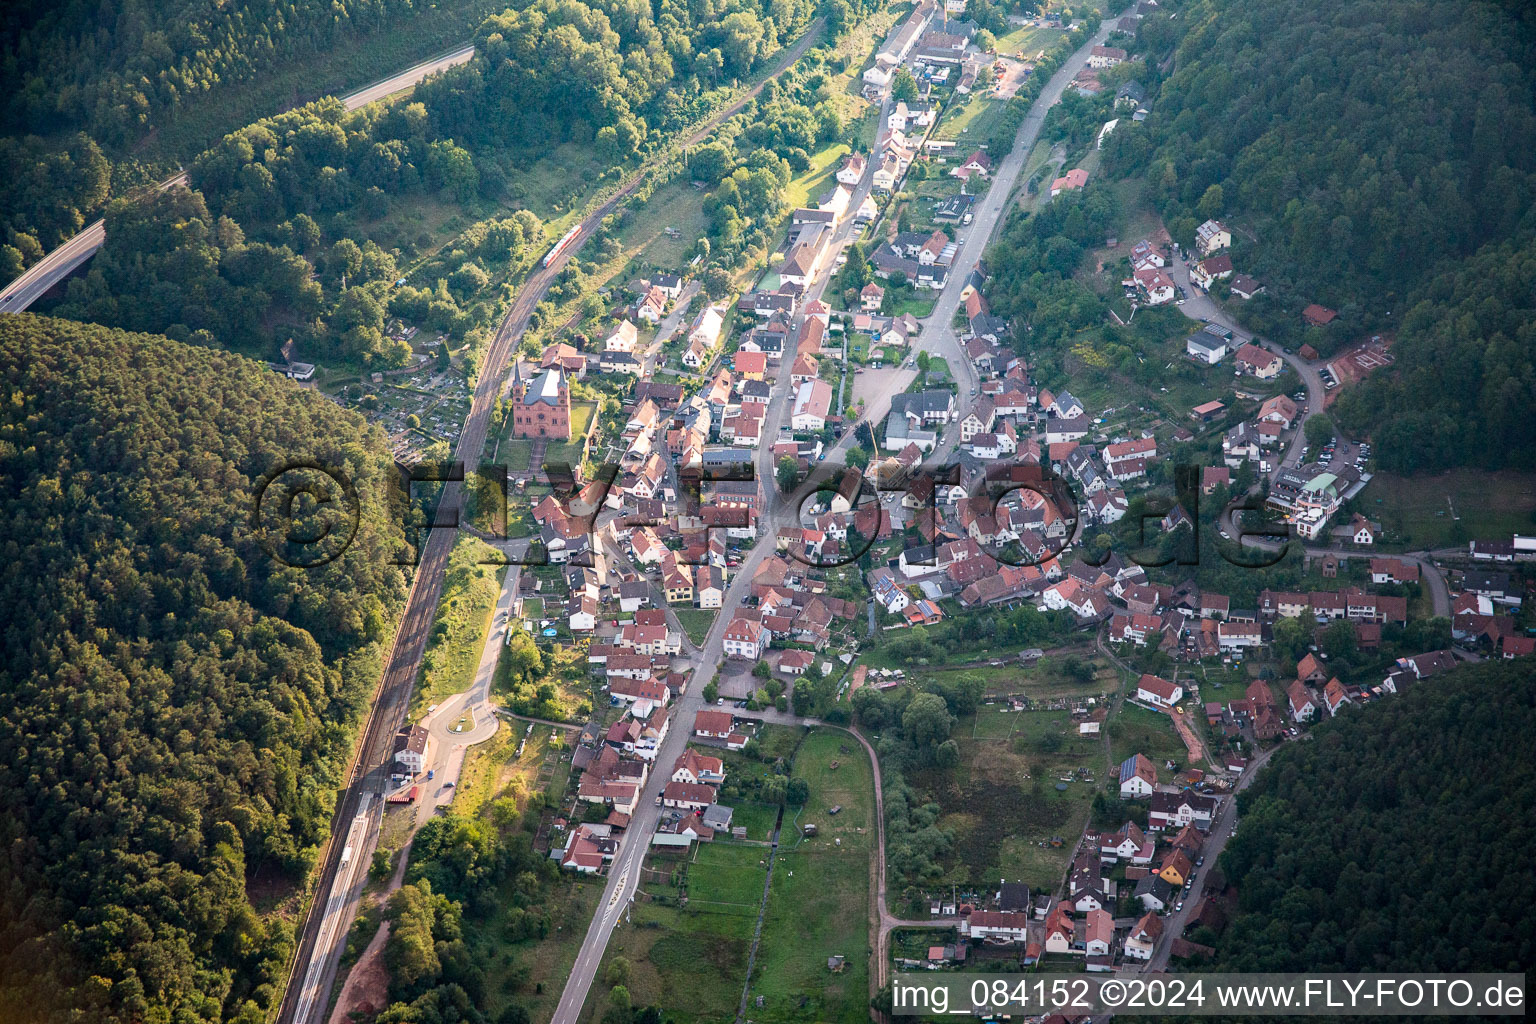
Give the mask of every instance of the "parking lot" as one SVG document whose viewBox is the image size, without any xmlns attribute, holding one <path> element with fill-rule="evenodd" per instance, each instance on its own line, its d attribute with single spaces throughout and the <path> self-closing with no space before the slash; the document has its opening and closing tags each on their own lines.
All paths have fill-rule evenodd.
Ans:
<svg viewBox="0 0 1536 1024">
<path fill-rule="evenodd" d="M 1369 442 L 1355 443 L 1342 438 L 1338 438 L 1322 447 L 1312 446 L 1303 449 L 1302 462 L 1315 462 L 1328 469 L 1338 469 L 1348 466 L 1353 466 L 1363 473 L 1368 471 L 1371 450 Z"/>
</svg>

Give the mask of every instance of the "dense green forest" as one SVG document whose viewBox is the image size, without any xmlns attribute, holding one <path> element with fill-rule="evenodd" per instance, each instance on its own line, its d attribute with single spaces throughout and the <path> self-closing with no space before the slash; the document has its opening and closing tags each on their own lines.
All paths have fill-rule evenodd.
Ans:
<svg viewBox="0 0 1536 1024">
<path fill-rule="evenodd" d="M 98 210 L 109 196 L 111 167 L 95 141 L 78 132 L 61 144 L 51 143 L 36 136 L 0 139 L 0 180 L 7 182 L 0 220 L 0 281 L 9 281 L 83 227 L 88 213 Z"/>
<path fill-rule="evenodd" d="M 242 0 L 238 3 L 212 4 L 188 0 L 173 3 L 119 0 L 104 3 L 20 1 L 6 4 L 0 20 L 0 87 L 8 98 L 0 123 L 6 132 L 52 132 L 62 126 L 84 130 L 106 146 L 121 147 L 196 97 L 221 86 L 252 80 L 299 53 L 321 51 L 346 34 L 372 29 L 424 5 L 415 0 Z"/>
<path fill-rule="evenodd" d="M 111 178 L 114 192 L 123 192 L 134 183 L 166 177 L 177 162 L 243 121 L 348 84 L 361 85 L 383 70 L 394 71 L 433 52 L 431 47 L 466 41 L 477 19 L 493 7 L 489 0 L 453 5 L 453 11 L 419 0 L 299 0 L 282 4 L 253 0 L 214 4 L 185 2 L 147 4 L 141 0 L 49 3 L 22 0 L 0 7 L 0 166 L 10 187 L 0 205 L 0 279 L 8 280 L 102 210 Z M 392 31 L 409 23 L 410 32 Z"/>
<path fill-rule="evenodd" d="M 376 683 L 407 583 L 395 562 L 403 536 L 385 501 L 391 469 L 382 435 L 358 417 L 234 354 L 76 323 L 26 315 L 0 317 L 0 370 L 6 387 L 0 418 L 0 507 L 4 508 L 6 572 L 0 585 L 0 847 L 0 1018 L 9 1021 L 263 1020 L 285 980 L 292 926 L 253 910 L 246 883 L 258 879 L 269 900 L 303 879 L 328 828 L 335 793 L 358 721 Z M 294 569 L 274 558 L 252 525 L 254 484 L 264 475 L 298 458 L 316 459 L 351 476 L 359 497 L 357 538 L 341 557 L 318 569 Z"/>
<path fill-rule="evenodd" d="M 483 338 L 546 239 L 542 223 L 528 210 L 478 223 L 413 271 L 413 283 L 396 288 L 397 271 L 433 242 L 378 227 L 395 205 L 433 196 L 471 210 L 487 204 L 523 206 L 535 164 L 561 142 L 581 143 L 607 165 L 602 179 L 616 181 L 636 155 L 653 150 L 720 102 L 719 89 L 749 74 L 801 31 L 815 12 L 805 0 L 723 0 L 701 5 L 621 3 L 587 4 L 577 0 L 536 0 L 486 20 L 476 34 L 476 59 L 422 83 L 409 98 L 349 112 L 338 99 L 322 100 L 239 129 L 199 156 L 190 168 L 190 190 L 142 191 L 109 206 L 107 244 L 84 276 L 70 283 L 56 315 L 223 344 L 267 358 L 290 337 L 307 357 L 397 367 L 409 357 L 408 347 L 382 332 L 387 316 L 400 316 L 447 334 L 454 345 Z M 842 131 L 822 78 L 816 109 L 781 99 L 744 132 L 787 155 L 763 150 L 751 168 L 737 171 L 742 195 L 728 200 L 739 213 L 722 223 L 716 262 L 733 259 L 761 233 L 750 225 L 782 208 L 778 195 L 791 171 L 808 165 L 808 152 Z M 552 189 L 571 201 L 602 182 L 573 179 Z"/>
<path fill-rule="evenodd" d="M 1530 813 L 1531 737 L 1536 727 L 1536 679 L 1520 661 L 1464 667 L 1367 708 L 1352 708 L 1277 755 L 1240 798 L 1242 826 L 1223 854 L 1222 866 L 1239 893 L 1237 913 L 1221 937 L 1216 969 L 1236 971 L 1525 971 L 1536 956 L 1536 825 Z"/>
<path fill-rule="evenodd" d="M 1233 259 L 1239 269 L 1263 279 L 1269 291 L 1238 309 L 1248 327 L 1290 345 L 1309 342 L 1325 354 L 1374 332 L 1396 335 L 1398 367 L 1341 396 L 1339 418 L 1350 431 L 1379 433 L 1378 462 L 1385 468 L 1406 472 L 1462 464 L 1536 466 L 1536 426 L 1525 412 L 1536 399 L 1529 288 L 1529 265 L 1536 256 L 1536 111 L 1531 70 L 1536 64 L 1536 38 L 1525 7 L 1482 0 L 1456 7 L 1399 0 L 1307 0 L 1281 5 L 1259 0 L 1196 0 L 1172 19 L 1160 14 L 1143 23 L 1138 45 L 1173 65 L 1165 81 L 1151 68 L 1152 114 L 1143 125 L 1124 123 L 1105 143 L 1105 164 L 1114 174 L 1138 176 L 1175 239 L 1188 246 L 1201 219 L 1221 216 L 1234 227 Z M 1340 317 L 1326 329 L 1305 329 L 1298 311 L 1314 301 L 1336 309 Z"/>
</svg>

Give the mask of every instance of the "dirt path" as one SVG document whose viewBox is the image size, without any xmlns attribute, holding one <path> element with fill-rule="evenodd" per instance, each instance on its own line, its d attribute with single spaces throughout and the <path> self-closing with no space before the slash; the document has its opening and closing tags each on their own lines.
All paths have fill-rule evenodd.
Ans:
<svg viewBox="0 0 1536 1024">
<path fill-rule="evenodd" d="M 383 952 L 390 930 L 389 921 L 382 921 L 377 931 L 347 976 L 327 1024 L 351 1024 L 354 1012 L 370 1017 L 384 1009 L 388 1004 L 389 974 L 383 962 Z M 401 887 L 410 852 L 410 842 L 400 850 L 395 870 L 387 886 L 375 898 L 376 903 L 383 905 L 395 891 Z"/>
</svg>

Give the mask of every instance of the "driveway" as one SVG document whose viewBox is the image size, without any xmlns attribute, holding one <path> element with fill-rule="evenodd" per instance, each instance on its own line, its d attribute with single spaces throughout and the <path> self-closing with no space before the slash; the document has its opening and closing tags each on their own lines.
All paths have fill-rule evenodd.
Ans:
<svg viewBox="0 0 1536 1024">
<path fill-rule="evenodd" d="M 647 379 L 652 375 L 662 346 L 671 339 L 682 324 L 690 303 L 700 290 L 700 283 L 696 280 L 689 280 L 675 302 L 672 311 L 667 314 L 659 324 L 652 342 L 643 355 L 641 379 Z"/>
</svg>

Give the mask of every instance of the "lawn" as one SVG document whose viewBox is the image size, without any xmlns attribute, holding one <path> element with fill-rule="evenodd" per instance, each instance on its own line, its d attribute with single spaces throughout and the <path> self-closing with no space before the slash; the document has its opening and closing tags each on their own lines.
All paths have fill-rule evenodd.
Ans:
<svg viewBox="0 0 1536 1024">
<path fill-rule="evenodd" d="M 1167 715 L 1127 703 L 1107 726 L 1113 752 L 1112 759 L 1116 765 L 1137 753 L 1145 754 L 1158 769 L 1159 776 L 1166 782 L 1170 774 L 1164 763 L 1170 760 L 1183 767 L 1187 762 L 1187 752 L 1172 723 Z"/>
<path fill-rule="evenodd" d="M 732 826 L 746 828 L 746 839 L 755 842 L 767 842 L 777 818 L 779 807 L 738 797 L 729 802 L 733 809 Z M 718 753 L 717 749 L 704 751 L 710 754 Z"/>
<path fill-rule="evenodd" d="M 846 144 L 836 143 L 820 150 L 810 156 L 810 167 L 789 182 L 785 189 L 786 202 L 793 208 L 813 205 L 819 197 L 835 183 L 835 174 L 844 157 L 850 150 Z"/>
<path fill-rule="evenodd" d="M 961 102 L 952 102 L 946 109 L 945 114 L 934 132 L 935 139 L 981 143 L 989 138 L 1005 107 L 1005 101 L 997 100 L 982 92 L 975 92 Z M 957 157 L 963 160 L 967 153 L 959 151 L 965 148 L 962 144 L 955 151 Z"/>
<path fill-rule="evenodd" d="M 628 986 L 634 1005 L 659 1005 L 667 1018 L 678 1022 L 727 1020 L 734 1016 L 739 1003 L 753 931 L 763 892 L 766 869 L 759 864 L 766 851 L 761 847 L 718 842 L 697 845 L 682 861 L 653 855 L 648 861 L 648 881 L 685 877 L 687 902 L 678 906 L 679 890 L 662 880 L 646 886 L 628 920 L 615 928 L 582 1019 L 601 1020 L 609 1005 L 606 971 L 620 956 L 631 965 Z"/>
<path fill-rule="evenodd" d="M 1390 543 L 1405 550 L 1429 550 L 1449 546 L 1462 547 L 1471 539 L 1507 540 L 1513 532 L 1530 533 L 1536 526 L 1536 475 L 1509 471 L 1491 472 L 1460 468 L 1437 476 L 1405 477 L 1379 472 L 1355 500 L 1358 510 L 1381 523 Z"/>
<path fill-rule="evenodd" d="M 708 224 L 703 209 L 704 193 L 693 188 L 684 175 L 658 190 L 643 204 L 631 204 L 628 219 L 617 237 L 628 255 L 644 264 L 659 268 L 682 269 L 698 239 L 706 235 Z"/>
<path fill-rule="evenodd" d="M 421 678 L 412 700 L 413 710 L 441 702 L 444 698 L 468 689 L 480 660 L 492 612 L 499 593 L 505 566 L 491 564 L 501 559 L 496 550 L 471 535 L 460 533 L 451 553 L 442 593 L 422 661 Z"/>
<path fill-rule="evenodd" d="M 1119 672 L 1104 659 L 1086 652 L 1078 655 L 1065 654 L 1043 657 L 1027 670 L 1025 691 L 1033 701 L 1056 698 L 1106 695 L 1118 692 L 1122 681 Z M 1092 678 L 1086 678 L 1080 665 L 1086 665 L 1092 669 Z"/>
<path fill-rule="evenodd" d="M 721 912 L 738 912 L 754 917 L 760 905 L 766 870 L 766 848 L 754 845 L 735 844 L 723 842 L 698 845 L 697 855 L 688 870 L 687 897 L 689 907 L 701 906 Z"/>
<path fill-rule="evenodd" d="M 493 738 L 468 750 L 460 774 L 453 805 L 455 813 L 474 816 L 495 799 L 506 796 L 514 797 L 521 807 L 528 793 L 533 790 L 541 766 L 546 760 L 560 758 L 565 743 L 551 727 L 513 721 L 503 722 Z M 527 736 L 521 757 L 517 756 L 517 748 Z"/>
<path fill-rule="evenodd" d="M 577 401 L 571 403 L 570 425 L 572 437 L 577 438 L 586 436 L 597 413 L 597 403 L 592 401 Z"/>
<path fill-rule="evenodd" d="M 702 647 L 717 615 L 717 609 L 678 608 L 674 610 L 684 630 L 695 647 Z"/>
<path fill-rule="evenodd" d="M 794 755 L 791 775 L 807 780 L 811 797 L 798 814 L 800 822 L 816 821 L 821 834 L 803 841 L 791 826 L 796 809 L 787 808 L 752 979 L 751 1017 L 757 1021 L 862 1021 L 867 1019 L 870 867 L 874 836 L 873 782 L 869 760 L 855 740 L 842 731 L 768 727 L 760 738 L 770 757 Z M 756 842 L 738 843 L 722 838 L 697 846 L 682 859 L 653 854 L 631 921 L 616 928 L 599 979 L 620 955 L 631 964 L 628 986 L 634 1005 L 659 1005 L 667 1018 L 681 1022 L 729 1020 L 739 1006 L 753 932 L 763 900 L 768 848 L 760 842 L 780 809 L 738 802 L 736 822 L 747 825 Z M 608 1008 L 608 985 L 600 979 L 583 1019 L 600 1020 Z M 765 768 L 738 755 L 727 755 L 727 775 Z M 846 969 L 835 975 L 826 969 L 828 956 L 846 956 Z"/>
<path fill-rule="evenodd" d="M 938 293 L 926 290 L 915 290 L 890 304 L 890 315 L 899 316 L 909 313 L 920 320 L 930 316 L 937 300 Z M 935 357 L 935 363 L 942 361 L 941 357 Z"/>
<path fill-rule="evenodd" d="M 1022 25 L 997 38 L 996 51 L 1000 54 L 1009 55 L 1022 53 L 1026 60 L 1032 59 L 1041 49 L 1048 50 L 1059 40 L 1067 34 L 1065 29 L 1027 25 Z"/>
</svg>

